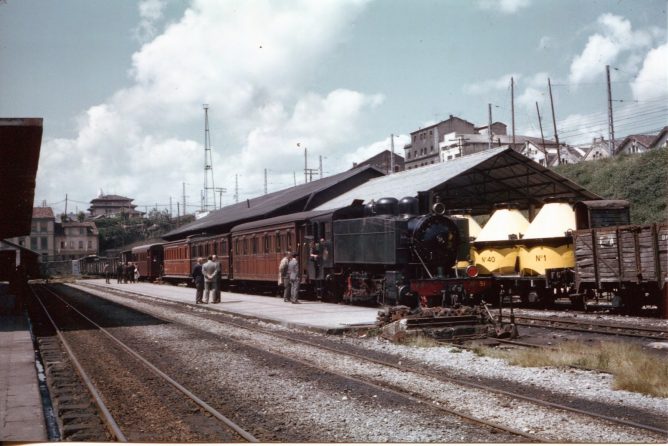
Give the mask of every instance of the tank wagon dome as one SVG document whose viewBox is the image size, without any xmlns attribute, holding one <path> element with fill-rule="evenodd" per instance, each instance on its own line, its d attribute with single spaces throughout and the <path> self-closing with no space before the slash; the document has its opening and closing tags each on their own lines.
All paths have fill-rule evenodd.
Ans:
<svg viewBox="0 0 668 446">
<path fill-rule="evenodd" d="M 505 240 L 520 239 L 529 226 L 529 222 L 519 210 L 513 207 L 504 207 L 496 210 L 489 220 L 481 230 L 475 242 L 498 241 Z"/>
<path fill-rule="evenodd" d="M 570 204 L 563 202 L 551 202 L 544 205 L 526 230 L 523 239 L 553 238 L 566 236 L 568 232 L 576 229 L 575 213 Z"/>
<path fill-rule="evenodd" d="M 419 215 L 419 200 L 415 197 L 408 196 L 403 198 L 399 201 L 398 208 L 398 212 L 399 214 L 408 216 L 413 215 Z"/>
<path fill-rule="evenodd" d="M 391 197 L 386 197 L 378 199 L 375 204 L 375 211 L 376 215 L 398 215 L 398 205 L 399 201 L 395 198 Z"/>
</svg>

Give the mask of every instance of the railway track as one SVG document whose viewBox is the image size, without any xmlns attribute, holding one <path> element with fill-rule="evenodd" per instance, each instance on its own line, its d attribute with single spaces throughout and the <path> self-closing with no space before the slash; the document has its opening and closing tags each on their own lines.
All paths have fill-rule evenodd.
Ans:
<svg viewBox="0 0 668 446">
<path fill-rule="evenodd" d="M 665 330 L 652 328 L 627 325 L 594 323 L 590 321 L 578 321 L 570 319 L 538 317 L 532 316 L 521 316 L 515 315 L 515 321 L 516 325 L 530 327 L 573 331 L 609 335 L 643 338 L 661 341 L 668 341 L 668 334 Z"/>
<path fill-rule="evenodd" d="M 180 393 L 181 399 L 186 401 L 184 407 L 194 404 L 208 417 L 219 423 L 228 434 L 208 439 L 229 442 L 259 442 L 256 438 L 175 380 L 163 372 L 140 353 L 123 342 L 75 307 L 52 289 L 41 286 L 33 291 L 34 297 L 52 325 L 77 372 L 85 384 L 111 439 L 122 442 L 131 441 L 135 442 L 152 440 L 165 441 L 179 441 L 178 437 L 171 436 L 177 432 L 168 427 L 165 438 L 151 438 L 146 426 L 142 427 L 142 416 L 157 409 L 149 403 L 154 399 L 148 395 L 164 393 L 165 383 Z M 108 396 L 109 389 L 95 382 L 102 374 L 111 375 L 117 373 L 128 373 L 134 376 L 158 376 L 161 380 L 146 379 L 140 385 L 145 391 L 144 395 L 134 398 L 134 402 L 138 407 L 144 396 L 149 406 L 138 411 L 136 406 L 128 418 L 127 411 L 112 405 L 120 402 L 114 397 Z M 124 368 L 120 371 L 111 367 L 106 369 L 78 352 L 82 340 L 73 334 L 86 325 L 86 338 L 96 337 L 97 348 L 121 351 L 125 358 L 122 362 Z M 183 413 L 184 419 L 192 416 L 192 408 L 188 408 L 188 413 Z M 179 419 L 169 419 L 170 423 L 179 423 Z M 156 391 L 156 380 L 162 388 Z M 178 409 L 178 404 L 172 404 L 171 409 Z M 101 337 L 105 339 L 106 346 L 102 345 Z M 186 440 L 199 439 L 186 436 Z M 171 416 L 179 412 L 172 410 Z M 88 368 L 95 369 L 91 373 Z M 117 410 L 121 415 L 114 414 Z M 222 429 L 212 429 L 217 432 Z M 138 368 L 144 369 L 141 373 Z"/>
<path fill-rule="evenodd" d="M 573 416 L 582 416 L 619 426 L 642 430 L 665 436 L 668 435 L 665 422 L 646 423 L 625 419 L 621 416 L 612 416 L 593 410 L 588 410 L 557 402 L 538 398 L 525 394 L 501 389 L 460 377 L 455 377 L 439 371 L 429 371 L 416 365 L 402 364 L 390 358 L 374 358 L 368 352 L 362 351 L 355 352 L 339 347 L 333 347 L 322 340 L 316 341 L 307 339 L 302 335 L 297 335 L 260 328 L 251 323 L 235 322 L 226 317 L 224 325 L 237 328 L 236 338 L 246 338 L 239 330 L 248 330 L 265 335 L 274 339 L 278 339 L 302 346 L 307 346 L 339 356 L 335 361 L 339 363 L 346 360 L 341 357 L 374 364 L 378 366 L 418 376 L 443 383 L 471 388 L 501 397 L 510 399 L 516 403 L 528 404 L 569 413 Z M 451 409 L 446 410 L 480 423 L 487 423 L 464 412 Z M 546 440 L 535 435 L 525 436 L 533 441 Z M 377 380 L 372 380 L 374 385 L 387 387 L 387 384 Z M 204 316 L 216 321 L 220 314 L 213 314 Z M 433 405 L 432 401 L 424 400 L 424 404 Z M 324 367 L 328 373 L 335 373 L 328 367 Z M 558 441 L 560 438 L 551 438 L 546 441 Z M 491 424 L 497 429 L 504 429 L 496 424 Z M 305 365 L 313 367 L 315 365 L 311 362 Z M 443 404 L 439 404 L 439 409 L 444 410 Z M 123 292 L 122 296 L 127 297 L 128 292 Z M 527 432 L 519 432 L 520 436 Z M 414 391 L 411 396 L 416 397 Z M 109 288 L 103 291 L 110 292 Z"/>
</svg>

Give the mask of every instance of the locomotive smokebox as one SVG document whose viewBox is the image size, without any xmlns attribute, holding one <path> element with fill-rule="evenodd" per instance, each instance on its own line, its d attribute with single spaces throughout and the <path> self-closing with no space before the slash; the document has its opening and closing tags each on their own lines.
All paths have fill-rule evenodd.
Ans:
<svg viewBox="0 0 668 446">
<path fill-rule="evenodd" d="M 432 266 L 441 266 L 447 268 L 454 266 L 456 262 L 461 239 L 457 225 L 451 218 L 442 215 L 426 214 L 428 215 L 413 219 L 409 223 L 409 228 L 412 232 L 411 243 L 414 253 L 420 262 Z"/>
</svg>

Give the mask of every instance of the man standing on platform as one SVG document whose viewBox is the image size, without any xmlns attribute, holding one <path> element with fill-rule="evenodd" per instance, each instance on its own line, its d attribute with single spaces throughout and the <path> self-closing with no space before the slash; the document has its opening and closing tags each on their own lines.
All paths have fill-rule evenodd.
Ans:
<svg viewBox="0 0 668 446">
<path fill-rule="evenodd" d="M 288 302 L 290 295 L 290 286 L 289 277 L 287 269 L 291 256 L 291 251 L 287 250 L 285 255 L 279 263 L 279 267 L 278 284 L 283 286 L 283 290 L 284 302 Z"/>
<path fill-rule="evenodd" d="M 217 259 L 217 255 L 213 255 L 212 260 L 216 265 L 216 269 L 214 275 L 214 286 L 213 299 L 212 304 L 216 304 L 221 302 L 221 267 L 220 263 Z"/>
<path fill-rule="evenodd" d="M 199 257 L 192 271 L 192 277 L 194 281 L 196 289 L 196 304 L 201 304 L 203 295 L 204 285 L 204 278 L 202 270 L 202 266 L 203 258 Z"/>
<path fill-rule="evenodd" d="M 299 263 L 297 259 L 297 253 L 293 253 L 288 263 L 287 272 L 289 277 L 289 281 L 291 290 L 291 302 L 294 304 L 299 304 L 298 295 L 300 282 L 299 267 Z"/>
<path fill-rule="evenodd" d="M 216 263 L 212 261 L 212 256 L 208 256 L 207 262 L 202 265 L 202 270 L 204 277 L 204 303 L 208 305 L 210 295 L 214 288 L 214 278 L 217 268 Z"/>
</svg>

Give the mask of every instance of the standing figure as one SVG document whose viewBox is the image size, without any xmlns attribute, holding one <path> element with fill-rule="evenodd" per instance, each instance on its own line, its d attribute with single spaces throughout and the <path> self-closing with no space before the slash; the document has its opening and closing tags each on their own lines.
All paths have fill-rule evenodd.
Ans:
<svg viewBox="0 0 668 446">
<path fill-rule="evenodd" d="M 214 286 L 213 299 L 212 303 L 216 304 L 221 302 L 221 267 L 220 263 L 217 259 L 217 255 L 212 255 L 212 260 L 216 265 L 216 270 L 214 274 Z"/>
<path fill-rule="evenodd" d="M 298 295 L 300 282 L 299 267 L 299 263 L 297 259 L 297 253 L 293 253 L 288 263 L 287 272 L 288 273 L 291 291 L 291 302 L 295 304 L 301 303 L 298 299 Z"/>
<path fill-rule="evenodd" d="M 204 285 L 204 278 L 202 269 L 202 265 L 203 259 L 200 257 L 198 257 L 196 263 L 193 268 L 192 273 L 192 278 L 193 278 L 196 290 L 196 304 L 201 304 L 203 295 Z"/>
<path fill-rule="evenodd" d="M 110 267 L 108 263 L 105 263 L 104 266 L 104 270 L 105 280 L 108 285 L 110 282 Z"/>
<path fill-rule="evenodd" d="M 211 291 L 213 291 L 214 285 L 214 278 L 216 271 L 217 267 L 216 263 L 212 261 L 212 256 L 208 256 L 207 261 L 202 267 L 204 278 L 204 303 L 208 305 Z"/>
<path fill-rule="evenodd" d="M 117 283 L 119 284 L 123 282 L 124 270 L 124 266 L 120 261 L 119 259 L 118 264 L 116 269 L 117 279 Z"/>
<path fill-rule="evenodd" d="M 139 281 L 140 274 L 138 268 L 136 264 L 134 265 L 133 274 L 133 283 Z"/>
<path fill-rule="evenodd" d="M 290 295 L 290 285 L 288 271 L 287 272 L 289 262 L 291 257 L 291 251 L 287 250 L 285 255 L 279 263 L 278 284 L 283 286 L 283 292 L 284 302 L 288 302 Z"/>
</svg>

